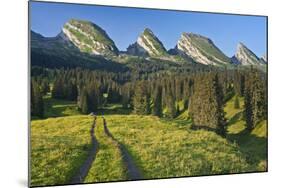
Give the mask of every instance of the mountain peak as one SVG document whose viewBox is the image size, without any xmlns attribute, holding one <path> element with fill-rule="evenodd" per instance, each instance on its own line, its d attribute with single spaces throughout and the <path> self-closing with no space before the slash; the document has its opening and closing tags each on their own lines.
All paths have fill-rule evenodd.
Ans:
<svg viewBox="0 0 281 188">
<path fill-rule="evenodd" d="M 138 41 L 131 45 L 127 48 L 127 52 L 132 55 L 136 55 L 147 56 L 147 55 L 152 56 L 166 56 L 167 54 L 167 52 L 163 44 L 162 43 L 154 34 L 149 28 L 145 28 L 143 32 L 141 33 L 137 39 L 137 40 Z"/>
<path fill-rule="evenodd" d="M 204 36 L 198 34 L 192 33 L 183 32 L 177 44 L 176 48 L 179 54 L 192 58 L 195 62 L 207 65 L 226 65 L 230 63 L 230 59 L 217 47 L 215 45 L 212 41 L 212 40 Z"/>
<path fill-rule="evenodd" d="M 143 32 L 143 34 L 147 34 L 154 35 L 154 34 L 150 28 L 145 28 Z"/>
<path fill-rule="evenodd" d="M 113 41 L 102 28 L 95 24 L 89 21 L 83 20 L 74 19 L 70 19 L 67 23 L 65 23 L 62 29 L 62 33 L 77 47 L 83 52 L 85 52 L 96 55 L 101 55 L 108 56 L 116 55 L 118 54 L 118 50 Z"/>
<path fill-rule="evenodd" d="M 246 45 L 241 42 L 239 42 L 237 46 L 237 50 L 235 56 L 236 59 L 239 64 L 246 65 L 257 65 L 261 63 L 261 61 Z"/>
</svg>

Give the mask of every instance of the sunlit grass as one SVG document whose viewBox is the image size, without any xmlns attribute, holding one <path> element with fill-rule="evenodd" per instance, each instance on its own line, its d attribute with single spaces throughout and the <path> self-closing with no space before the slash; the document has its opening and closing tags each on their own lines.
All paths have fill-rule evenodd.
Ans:
<svg viewBox="0 0 281 188">
<path fill-rule="evenodd" d="M 98 117 L 97 122 L 97 126 L 95 129 L 95 134 L 97 139 L 99 143 L 99 147 L 97 155 L 95 161 L 93 162 L 88 174 L 85 180 L 86 183 L 97 182 L 115 181 L 126 180 L 126 173 L 124 165 L 122 161 L 122 156 L 120 151 L 114 141 L 104 133 L 103 123 L 101 117 Z"/>
<path fill-rule="evenodd" d="M 267 121 L 265 120 L 262 121 L 250 132 L 246 130 L 246 123 L 243 117 L 243 106 L 241 106 L 244 102 L 243 103 L 243 98 L 239 98 L 240 105 L 240 109 L 234 109 L 234 103 L 235 97 L 228 101 L 225 107 L 226 116 L 228 120 L 228 127 L 227 129 L 228 133 L 227 138 L 233 142 L 237 143 L 241 152 L 245 155 L 246 159 L 250 166 L 251 171 L 267 171 Z"/>
<path fill-rule="evenodd" d="M 42 185 L 51 185 L 69 183 L 70 180 L 86 158 L 91 144 L 90 134 L 89 130 L 92 122 L 92 118 L 88 116 L 71 116 L 73 117 L 51 118 L 44 120 L 34 120 L 31 124 L 31 186 Z"/>
<path fill-rule="evenodd" d="M 161 178 L 166 177 L 189 176 L 215 174 L 245 172 L 249 167 L 239 149 L 235 144 L 232 144 L 225 139 L 215 134 L 215 133 L 202 130 L 197 131 L 193 131 L 188 128 L 184 129 L 171 121 L 165 123 L 165 121 L 153 116 L 143 116 L 131 115 L 127 116 L 121 115 L 114 115 L 110 116 L 106 116 L 110 130 L 120 142 L 124 143 L 136 161 L 137 165 L 142 169 L 145 178 Z"/>
</svg>

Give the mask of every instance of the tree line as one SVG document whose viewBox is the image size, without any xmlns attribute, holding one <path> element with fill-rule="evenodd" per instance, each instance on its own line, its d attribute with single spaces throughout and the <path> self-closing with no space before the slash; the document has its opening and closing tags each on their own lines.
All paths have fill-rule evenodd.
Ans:
<svg viewBox="0 0 281 188">
<path fill-rule="evenodd" d="M 248 130 L 252 130 L 260 121 L 266 118 L 267 114 L 267 87 L 266 75 L 255 68 L 247 69 L 213 69 L 201 71 L 181 71 L 175 72 L 169 71 L 143 75 L 128 72 L 126 73 L 115 73 L 77 68 L 75 69 L 44 69 L 44 71 L 35 69 L 31 86 L 31 107 L 32 115 L 42 116 L 44 109 L 42 97 L 48 92 L 51 92 L 52 98 L 76 101 L 79 110 L 85 114 L 98 111 L 103 108 L 106 103 L 121 103 L 124 108 L 131 109 L 133 113 L 144 115 L 150 114 L 161 117 L 174 118 L 178 116 L 182 111 L 187 110 L 195 128 L 206 128 L 215 130 L 218 134 L 225 135 L 226 129 L 226 121 L 223 108 L 226 102 L 235 95 L 235 108 L 240 108 L 238 97 L 243 97 L 245 102 L 245 111 L 244 115 Z"/>
</svg>

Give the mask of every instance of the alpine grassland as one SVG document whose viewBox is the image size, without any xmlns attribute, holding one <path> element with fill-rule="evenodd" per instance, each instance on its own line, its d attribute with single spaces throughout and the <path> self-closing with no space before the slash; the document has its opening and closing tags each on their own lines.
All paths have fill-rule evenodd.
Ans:
<svg viewBox="0 0 281 188">
<path fill-rule="evenodd" d="M 31 123 L 31 182 L 31 186 L 65 184 L 70 182 L 71 179 L 87 157 L 91 144 L 90 129 L 93 119 L 92 117 L 82 115 L 80 116 L 70 116 L 66 117 L 50 118 L 43 120 L 33 120 Z"/>
<path fill-rule="evenodd" d="M 243 109 L 244 101 L 243 97 L 239 97 L 240 108 L 235 108 L 235 95 L 225 105 L 224 109 L 228 124 L 226 137 L 221 137 L 212 131 L 204 130 L 195 130 L 191 128 L 192 123 L 187 111 L 184 111 L 182 102 L 178 103 L 182 111 L 175 119 L 163 118 L 150 115 L 135 115 L 118 104 L 109 104 L 103 110 L 104 115 L 97 115 L 97 121 L 95 129 L 95 136 L 98 142 L 97 153 L 85 179 L 84 183 L 128 180 L 128 174 L 123 156 L 117 143 L 125 146 L 145 179 L 220 174 L 260 171 L 266 171 L 266 142 L 266 121 L 261 121 L 252 132 L 247 132 L 243 115 Z M 31 186 L 66 184 L 70 182 L 88 156 L 89 151 L 92 146 L 90 132 L 93 121 L 93 116 L 87 115 L 79 115 L 76 104 L 70 101 L 56 100 L 45 97 L 47 109 L 46 113 L 50 116 L 63 115 L 62 117 L 32 120 L 31 125 Z M 107 120 L 107 126 L 110 132 L 114 137 L 115 141 L 105 133 L 102 116 Z"/>
<path fill-rule="evenodd" d="M 105 117 L 108 121 L 108 126 L 115 138 L 126 146 L 138 165 L 141 169 L 145 178 L 161 178 L 185 176 L 190 176 L 214 174 L 231 173 L 245 172 L 250 168 L 243 155 L 239 150 L 238 146 L 219 136 L 212 132 L 203 130 L 196 131 L 190 130 L 190 122 L 183 126 L 176 121 L 175 122 L 163 119 L 153 116 L 126 115 L 111 115 Z"/>
<path fill-rule="evenodd" d="M 86 183 L 97 182 L 101 182 L 126 180 L 127 178 L 126 170 L 122 159 L 122 156 L 117 144 L 107 135 L 106 135 L 101 117 L 99 116 L 97 120 L 97 126 L 95 130 L 95 134 L 99 144 L 98 147 L 98 152 L 94 162 L 93 162 L 91 167 L 85 180 Z"/>
<path fill-rule="evenodd" d="M 252 171 L 266 171 L 267 169 L 267 121 L 265 120 L 260 121 L 252 131 L 246 130 L 246 124 L 245 119 L 243 116 L 243 111 L 244 99 L 240 97 L 239 99 L 241 108 L 235 110 L 234 105 L 235 97 L 227 102 L 225 108 L 226 116 L 228 120 L 228 130 L 227 139 L 239 145 L 239 150 L 243 153 L 247 161 L 250 166 Z"/>
</svg>

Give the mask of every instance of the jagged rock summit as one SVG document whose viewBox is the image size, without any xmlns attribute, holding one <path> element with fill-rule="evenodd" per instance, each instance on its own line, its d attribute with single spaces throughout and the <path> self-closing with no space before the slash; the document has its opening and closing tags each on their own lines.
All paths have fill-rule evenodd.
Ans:
<svg viewBox="0 0 281 188">
<path fill-rule="evenodd" d="M 206 37 L 197 34 L 184 32 L 179 39 L 175 48 L 178 54 L 192 58 L 195 62 L 207 65 L 227 65 L 231 62 L 229 58 L 214 44 L 212 40 Z"/>
<path fill-rule="evenodd" d="M 255 65 L 264 64 L 267 62 L 262 58 L 257 57 L 254 53 L 241 42 L 237 44 L 237 50 L 235 56 L 232 57 L 232 61 L 234 64 L 249 65 Z"/>
<path fill-rule="evenodd" d="M 145 28 L 143 32 L 138 37 L 136 42 L 128 47 L 127 49 L 127 53 L 131 55 L 142 56 L 150 56 L 154 57 L 161 56 L 166 56 L 167 54 L 167 52 L 163 44 L 162 43 L 154 34 L 149 28 Z"/>
<path fill-rule="evenodd" d="M 80 51 L 96 55 L 109 56 L 114 56 L 118 55 L 118 50 L 114 42 L 113 41 L 102 28 L 95 24 L 91 22 L 82 20 L 71 19 L 66 23 L 65 24 L 62 29 L 62 33 L 60 35 L 67 40 L 68 38 L 78 49 L 79 47 Z"/>
</svg>

